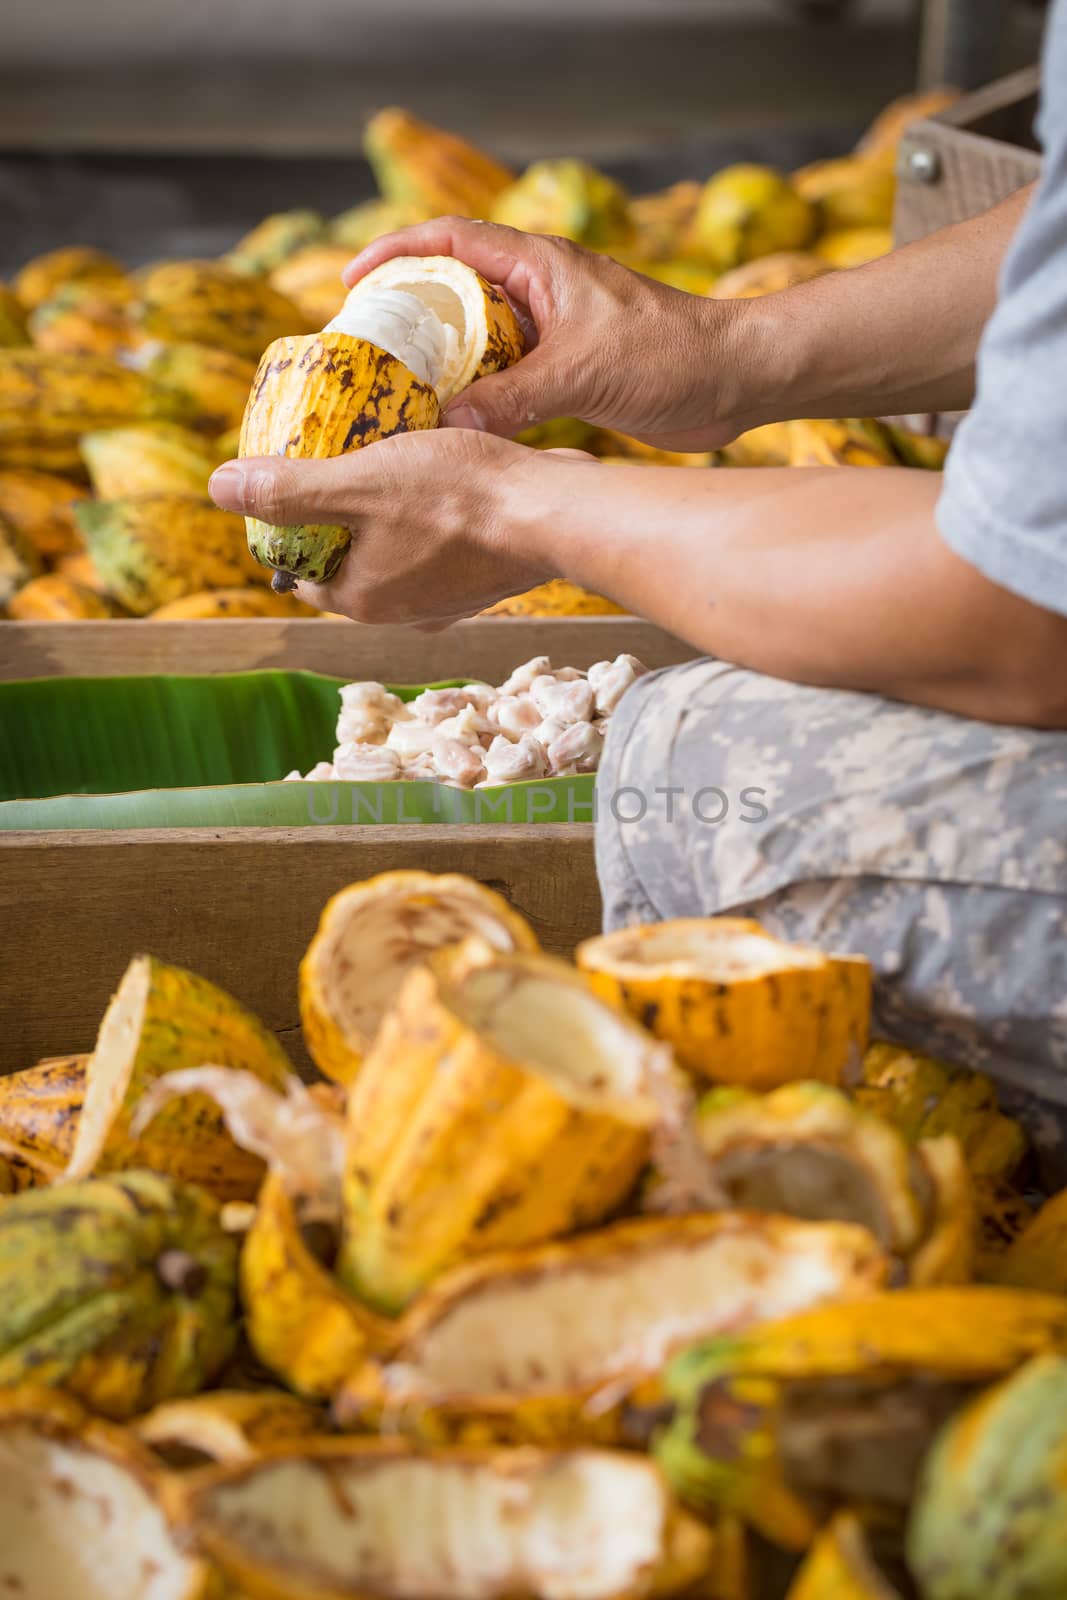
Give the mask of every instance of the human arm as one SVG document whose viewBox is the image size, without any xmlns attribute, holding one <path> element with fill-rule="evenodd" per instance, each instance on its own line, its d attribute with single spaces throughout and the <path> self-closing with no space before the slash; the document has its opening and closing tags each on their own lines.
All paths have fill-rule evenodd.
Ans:
<svg viewBox="0 0 1067 1600">
<path fill-rule="evenodd" d="M 975 350 L 995 302 L 999 268 L 1030 196 L 1027 188 L 988 212 L 855 270 L 832 273 L 779 294 L 738 302 L 708 300 L 675 291 L 569 243 L 460 219 L 441 219 L 378 240 L 353 261 L 345 277 L 352 284 L 383 261 L 400 254 L 454 254 L 503 286 L 531 323 L 537 345 L 516 367 L 471 386 L 449 409 L 445 421 L 510 437 L 536 422 L 570 414 L 674 449 L 714 449 L 748 427 L 790 417 L 873 415 L 966 407 L 973 395 Z"/>
<path fill-rule="evenodd" d="M 989 581 L 945 545 L 934 522 L 940 475 L 899 469 L 759 469 L 702 471 L 605 465 L 537 451 L 468 430 L 441 430 L 389 439 L 351 456 L 324 461 L 248 460 L 216 474 L 211 490 L 219 503 L 281 524 L 306 519 L 343 522 L 354 530 L 353 546 L 331 585 L 299 589 L 315 605 L 365 622 L 442 624 L 554 576 L 567 577 L 664 626 L 702 651 L 793 681 L 868 690 L 989 720 L 1067 727 L 1067 621 Z"/>
</svg>

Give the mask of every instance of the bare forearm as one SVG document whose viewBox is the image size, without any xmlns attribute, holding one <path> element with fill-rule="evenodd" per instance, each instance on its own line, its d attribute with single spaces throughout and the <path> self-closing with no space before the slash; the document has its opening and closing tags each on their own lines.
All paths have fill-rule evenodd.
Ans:
<svg viewBox="0 0 1067 1600">
<path fill-rule="evenodd" d="M 975 355 L 981 335 L 995 304 L 1000 266 L 1031 195 L 1028 187 L 984 215 L 949 228 L 861 268 L 825 276 L 788 292 L 745 304 L 737 310 L 736 339 L 754 358 L 740 357 L 737 411 L 751 424 L 794 417 L 870 415 L 965 409 L 973 399 Z"/>
<path fill-rule="evenodd" d="M 872 691 L 993 721 L 1067 724 L 1067 662 L 1067 622 L 997 588 L 951 552 L 938 535 L 934 515 L 940 485 L 938 475 L 894 469 L 751 469 L 743 473 L 589 466 L 560 462 L 516 514 L 527 521 L 526 537 L 543 540 L 546 565 L 650 618 L 710 654 L 789 680 Z"/>
</svg>

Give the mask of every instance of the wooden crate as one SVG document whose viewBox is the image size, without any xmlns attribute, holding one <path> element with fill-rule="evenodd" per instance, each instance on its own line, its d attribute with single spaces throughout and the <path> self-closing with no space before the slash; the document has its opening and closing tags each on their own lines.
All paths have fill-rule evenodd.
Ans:
<svg viewBox="0 0 1067 1600">
<path fill-rule="evenodd" d="M 651 623 L 624 616 L 580 618 L 477 618 L 436 634 L 405 627 L 364 625 L 315 619 L 232 619 L 202 622 L 99 621 L 67 623 L 0 622 L 0 680 L 55 676 L 108 676 L 129 674 L 230 672 L 266 668 L 304 669 L 352 680 L 371 678 L 398 684 L 430 682 L 460 676 L 500 683 L 520 662 L 543 653 L 555 663 L 585 669 L 595 661 L 629 651 L 653 669 L 692 659 L 698 652 Z"/>
<path fill-rule="evenodd" d="M 190 968 L 229 989 L 277 1032 L 301 1069 L 308 1065 L 300 1036 L 296 985 L 298 964 L 328 897 L 348 883 L 397 866 L 468 873 L 503 893 L 530 921 L 546 949 L 564 954 L 599 929 L 600 912 L 591 823 L 568 826 L 376 826 L 320 828 L 11 833 L 0 843 L 0 1073 L 18 1070 L 43 1056 L 91 1049 L 101 1016 L 130 956 L 143 951 Z"/>
<path fill-rule="evenodd" d="M 531 921 L 546 949 L 565 954 L 600 927 L 592 822 L 569 825 L 326 826 L 307 829 L 222 829 L 24 832 L 0 835 L 0 1073 L 17 1070 L 44 1055 L 91 1048 L 102 1013 L 130 956 L 142 950 L 191 968 L 232 991 L 277 1031 L 301 1068 L 308 1066 L 300 1036 L 296 995 L 297 966 L 328 897 L 349 882 L 399 866 L 468 873 L 502 892 Z M 316 620 L 150 623 L 0 624 L 0 678 L 152 672 L 216 672 L 268 667 L 305 668 L 333 675 L 417 683 L 460 675 L 500 682 L 519 662 L 539 653 L 579 668 L 628 650 L 655 667 L 689 659 L 695 652 L 650 624 L 623 617 L 581 619 L 477 619 L 440 635 Z"/>
<path fill-rule="evenodd" d="M 1042 162 L 1034 130 L 1041 70 L 1032 67 L 963 97 L 939 116 L 912 124 L 902 141 L 898 158 L 898 184 L 894 224 L 895 242 L 900 245 L 922 238 L 942 227 L 979 214 L 1038 177 Z"/>
</svg>

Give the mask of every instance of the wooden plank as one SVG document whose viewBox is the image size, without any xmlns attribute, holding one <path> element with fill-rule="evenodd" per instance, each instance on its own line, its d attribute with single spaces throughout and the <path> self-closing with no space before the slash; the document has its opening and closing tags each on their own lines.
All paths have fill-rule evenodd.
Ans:
<svg viewBox="0 0 1067 1600">
<path fill-rule="evenodd" d="M 428 682 L 460 676 L 500 683 L 517 664 L 538 654 L 549 654 L 554 664 L 586 669 L 595 661 L 629 652 L 653 669 L 692 659 L 699 652 L 652 624 L 626 615 L 583 618 L 477 618 L 436 634 L 407 627 L 362 625 L 317 619 L 228 619 L 220 621 L 139 622 L 126 620 L 65 623 L 0 622 L 0 680 L 53 676 L 105 676 L 148 673 L 210 673 L 272 668 L 299 668 L 352 679 L 378 679 L 397 684 Z"/>
<path fill-rule="evenodd" d="M 600 910 L 591 825 L 490 828 L 486 826 L 409 826 L 10 834 L 4 839 L 0 889 L 0 1072 L 16 1071 L 43 1056 L 91 1049 L 101 1015 L 130 957 L 142 951 L 190 968 L 233 992 L 279 1034 L 301 1069 L 308 1066 L 299 1031 L 296 981 L 298 965 L 327 899 L 347 883 L 395 867 L 465 872 L 501 891 L 531 922 L 547 950 L 568 954 L 580 940 L 599 931 Z"/>
</svg>

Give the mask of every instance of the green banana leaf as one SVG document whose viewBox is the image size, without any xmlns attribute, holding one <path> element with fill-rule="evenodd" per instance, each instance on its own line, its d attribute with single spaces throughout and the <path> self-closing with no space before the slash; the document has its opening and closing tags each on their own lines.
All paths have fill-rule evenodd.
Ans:
<svg viewBox="0 0 1067 1600">
<path fill-rule="evenodd" d="M 0 830 L 352 825 L 356 823 L 511 822 L 591 821 L 594 778 L 582 774 L 469 792 L 430 783 L 280 783 L 287 771 L 308 769 L 332 753 L 341 680 L 306 672 L 271 670 L 208 676 L 139 676 L 96 678 L 48 678 L 0 683 Z M 448 687 L 465 679 L 444 684 L 394 687 L 400 698 L 411 700 L 425 687 Z"/>
</svg>

